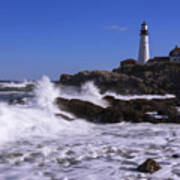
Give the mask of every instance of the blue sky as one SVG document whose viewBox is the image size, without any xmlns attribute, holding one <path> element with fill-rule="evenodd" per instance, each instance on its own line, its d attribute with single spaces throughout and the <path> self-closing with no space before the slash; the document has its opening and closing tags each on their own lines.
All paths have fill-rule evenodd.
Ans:
<svg viewBox="0 0 180 180">
<path fill-rule="evenodd" d="M 110 70 L 118 66 L 120 61 L 127 58 L 137 58 L 139 42 L 139 32 L 142 21 L 146 20 L 149 26 L 150 36 L 150 49 L 151 57 L 156 56 L 168 55 L 169 52 L 176 44 L 180 44 L 180 27 L 179 12 L 180 0 L 153 0 L 149 1 L 139 0 L 134 1 L 130 0 L 51 0 L 0 0 L 0 79 L 14 79 L 18 80 L 29 79 L 38 79 L 45 74 L 49 76 L 54 80 L 58 80 L 61 73 L 74 73 L 84 70 L 100 69 Z"/>
</svg>

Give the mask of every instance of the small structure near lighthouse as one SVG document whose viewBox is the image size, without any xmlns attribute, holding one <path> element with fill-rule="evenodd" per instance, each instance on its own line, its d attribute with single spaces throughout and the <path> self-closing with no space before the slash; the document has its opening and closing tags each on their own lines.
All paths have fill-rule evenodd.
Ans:
<svg viewBox="0 0 180 180">
<path fill-rule="evenodd" d="M 179 47 L 176 45 L 174 49 L 170 51 L 169 55 L 167 56 L 157 56 L 153 58 L 150 59 L 149 50 L 149 37 L 148 26 L 145 21 L 141 26 L 140 37 L 140 41 L 138 58 L 137 62 L 135 59 L 129 59 L 129 58 L 124 60 L 120 62 L 120 67 L 126 69 L 130 69 L 134 66 L 139 65 L 145 65 L 149 66 L 157 64 L 170 63 L 174 62 L 175 63 L 180 63 L 180 47 Z"/>
<path fill-rule="evenodd" d="M 139 53 L 138 58 L 138 64 L 144 64 L 150 59 L 149 54 L 149 39 L 148 30 L 148 26 L 145 21 L 141 26 L 140 39 Z"/>
<path fill-rule="evenodd" d="M 180 49 L 177 45 L 169 54 L 169 58 L 171 62 L 175 62 L 180 63 Z"/>
<path fill-rule="evenodd" d="M 170 50 L 169 56 L 159 57 L 154 57 L 153 59 L 149 59 L 146 64 L 146 65 L 150 65 L 159 64 L 171 62 L 178 63 L 180 63 L 180 49 L 177 45 L 171 52 Z"/>
</svg>

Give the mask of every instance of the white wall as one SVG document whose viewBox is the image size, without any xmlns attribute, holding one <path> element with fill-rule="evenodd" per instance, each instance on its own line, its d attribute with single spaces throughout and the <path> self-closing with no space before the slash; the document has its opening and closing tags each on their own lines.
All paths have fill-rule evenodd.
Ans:
<svg viewBox="0 0 180 180">
<path fill-rule="evenodd" d="M 150 59 L 149 54 L 149 39 L 148 35 L 141 35 L 139 50 L 138 63 L 139 64 L 144 64 Z"/>
</svg>

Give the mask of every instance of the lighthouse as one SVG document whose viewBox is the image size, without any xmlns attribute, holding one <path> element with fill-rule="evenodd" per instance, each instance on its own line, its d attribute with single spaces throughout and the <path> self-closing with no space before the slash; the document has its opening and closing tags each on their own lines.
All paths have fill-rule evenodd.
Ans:
<svg viewBox="0 0 180 180">
<path fill-rule="evenodd" d="M 149 59 L 149 41 L 148 30 L 148 26 L 145 21 L 141 26 L 140 39 L 139 53 L 138 58 L 138 64 L 145 64 Z"/>
</svg>

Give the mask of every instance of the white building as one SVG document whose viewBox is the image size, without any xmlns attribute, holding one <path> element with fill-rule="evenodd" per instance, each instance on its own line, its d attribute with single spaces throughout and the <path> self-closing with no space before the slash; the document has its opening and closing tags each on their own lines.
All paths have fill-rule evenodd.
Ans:
<svg viewBox="0 0 180 180">
<path fill-rule="evenodd" d="M 170 63 L 171 62 L 176 62 L 180 63 L 180 49 L 177 45 L 169 54 Z"/>
<path fill-rule="evenodd" d="M 144 22 L 141 26 L 140 41 L 139 51 L 138 60 L 138 64 L 144 64 L 150 59 L 149 56 L 149 42 L 148 29 L 148 25 Z"/>
<path fill-rule="evenodd" d="M 149 65 L 153 65 L 158 63 L 159 64 L 170 62 L 173 62 L 180 63 L 180 49 L 177 45 L 169 54 L 169 56 L 165 57 L 154 57 L 153 59 L 149 59 L 146 64 Z"/>
</svg>

